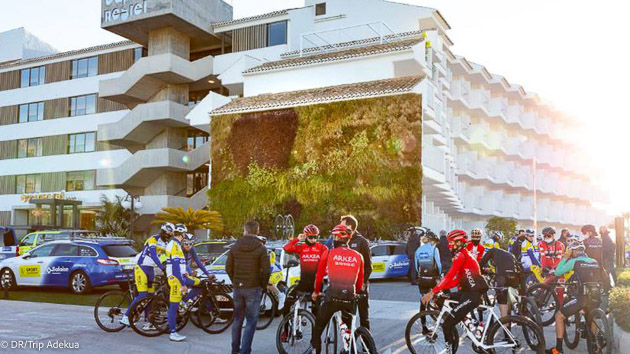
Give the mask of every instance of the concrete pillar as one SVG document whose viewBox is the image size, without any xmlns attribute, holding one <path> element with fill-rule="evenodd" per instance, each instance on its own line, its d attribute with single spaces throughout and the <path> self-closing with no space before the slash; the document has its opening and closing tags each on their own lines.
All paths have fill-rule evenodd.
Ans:
<svg viewBox="0 0 630 354">
<path fill-rule="evenodd" d="M 154 30 L 149 33 L 148 50 L 148 54 L 149 56 L 169 53 L 177 55 L 185 59 L 189 60 L 190 56 L 190 37 L 187 35 L 178 31 L 171 27 L 162 28 Z"/>
<path fill-rule="evenodd" d="M 184 172 L 166 172 L 156 179 L 148 186 L 144 189 L 145 195 L 163 195 L 184 196 L 185 198 L 187 183 L 187 174 Z"/>
</svg>

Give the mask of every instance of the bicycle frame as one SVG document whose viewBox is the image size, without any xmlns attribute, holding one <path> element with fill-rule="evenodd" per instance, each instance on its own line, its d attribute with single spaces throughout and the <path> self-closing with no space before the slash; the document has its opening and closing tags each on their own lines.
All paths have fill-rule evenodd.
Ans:
<svg viewBox="0 0 630 354">
<path fill-rule="evenodd" d="M 483 339 L 485 339 L 488 330 L 490 326 L 485 326 L 480 340 L 477 339 L 474 333 L 470 331 L 468 327 L 463 322 L 459 322 L 460 327 L 464 329 L 466 336 L 472 341 L 474 345 L 485 350 L 497 348 L 510 348 L 515 346 L 511 344 L 493 343 L 490 345 L 483 344 Z M 488 324 L 492 321 L 497 321 L 505 332 L 509 336 L 511 340 L 515 340 L 511 332 L 499 321 L 500 317 L 494 312 L 494 308 L 484 305 L 479 305 L 479 308 L 489 311 Z M 460 303 L 453 300 L 445 300 L 441 311 L 436 321 L 439 325 L 445 314 L 452 313 L 453 309 L 452 305 L 456 305 Z M 433 337 L 437 335 L 437 333 L 441 326 L 435 326 L 431 335 Z"/>
<path fill-rule="evenodd" d="M 300 307 L 301 309 L 302 301 L 306 299 L 306 294 L 299 296 L 298 297 L 294 304 L 293 309 L 293 318 L 292 335 L 294 338 L 297 334 L 299 321 L 298 320 L 298 314 Z"/>
<path fill-rule="evenodd" d="M 346 345 L 342 339 L 344 349 L 347 352 L 353 354 L 358 354 L 357 349 L 357 345 L 355 338 L 355 331 L 357 327 L 356 315 L 357 309 L 357 305 L 354 301 L 353 308 L 353 312 L 349 314 L 351 315 L 350 334 L 350 338 L 349 347 L 353 349 L 351 353 Z M 341 311 L 336 311 L 331 319 L 335 319 L 339 326 L 343 323 L 342 318 Z M 339 328 L 335 328 L 334 330 L 338 331 L 339 334 L 342 334 Z M 330 331 L 330 321 L 327 327 Z M 343 338 L 343 336 L 340 337 Z"/>
</svg>

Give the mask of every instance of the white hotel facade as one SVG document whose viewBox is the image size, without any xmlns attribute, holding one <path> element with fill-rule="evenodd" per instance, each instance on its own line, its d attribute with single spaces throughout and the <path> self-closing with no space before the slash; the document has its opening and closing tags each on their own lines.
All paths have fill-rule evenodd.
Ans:
<svg viewBox="0 0 630 354">
<path fill-rule="evenodd" d="M 152 215 L 165 206 L 205 207 L 210 163 L 209 117 L 223 113 L 274 109 L 274 95 L 309 90 L 310 102 L 292 102 L 296 105 L 362 97 L 316 96 L 342 85 L 377 85 L 380 91 L 370 95 L 388 95 L 395 89 L 387 87 L 401 77 L 422 77 L 408 90 L 422 95 L 423 117 L 422 165 L 423 181 L 422 224 L 435 230 L 480 227 L 492 216 L 513 217 L 524 227 L 553 225 L 575 229 L 586 223 L 609 223 L 609 217 L 592 203 L 606 203 L 580 164 L 580 149 L 563 139 L 576 123 L 519 86 L 450 50 L 453 44 L 447 34 L 450 27 L 438 10 L 380 0 L 306 0 L 304 7 L 233 20 L 231 6 L 220 0 L 164 0 L 128 1 L 123 9 L 113 0 L 103 0 L 102 27 L 129 39 L 130 41 L 59 54 L 21 29 L 0 34 L 0 224 L 33 229 L 54 220 L 67 227 L 92 227 L 101 196 L 139 195 L 142 205 L 139 228 L 147 228 Z M 45 201 L 55 197 L 81 202 L 75 209 L 69 204 L 54 211 Z"/>
</svg>

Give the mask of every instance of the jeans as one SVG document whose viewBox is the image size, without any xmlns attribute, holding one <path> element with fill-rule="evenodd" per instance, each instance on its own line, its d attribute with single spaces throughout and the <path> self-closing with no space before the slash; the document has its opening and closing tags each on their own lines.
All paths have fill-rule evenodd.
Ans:
<svg viewBox="0 0 630 354">
<path fill-rule="evenodd" d="M 234 304 L 234 321 L 232 325 L 232 354 L 250 354 L 254 334 L 256 330 L 262 295 L 262 288 L 258 287 L 252 288 L 235 287 L 233 292 Z M 244 319 L 248 320 L 247 321 L 242 340 L 241 341 L 242 328 Z"/>
</svg>

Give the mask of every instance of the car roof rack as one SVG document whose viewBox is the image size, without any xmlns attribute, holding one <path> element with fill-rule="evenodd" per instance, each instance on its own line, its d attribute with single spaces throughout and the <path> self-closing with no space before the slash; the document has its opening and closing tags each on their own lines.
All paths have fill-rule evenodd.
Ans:
<svg viewBox="0 0 630 354">
<path fill-rule="evenodd" d="M 132 240 L 124 237 L 108 235 L 87 236 L 81 235 L 71 235 L 69 240 L 86 241 L 127 241 L 132 242 Z"/>
</svg>

